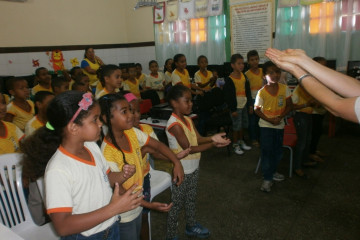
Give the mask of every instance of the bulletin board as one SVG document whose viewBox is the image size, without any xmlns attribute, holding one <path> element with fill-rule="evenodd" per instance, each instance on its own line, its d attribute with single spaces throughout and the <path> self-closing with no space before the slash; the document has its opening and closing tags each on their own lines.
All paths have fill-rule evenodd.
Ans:
<svg viewBox="0 0 360 240">
<path fill-rule="evenodd" d="M 241 4 L 235 4 L 230 7 L 230 19 L 231 41 L 231 54 L 238 53 L 245 55 L 250 50 L 257 50 L 261 59 L 264 58 L 266 49 L 272 46 L 273 34 L 272 36 L 273 28 L 273 21 L 274 17 L 273 2 L 272 0 L 267 0 L 265 1 L 253 2 Z"/>
</svg>

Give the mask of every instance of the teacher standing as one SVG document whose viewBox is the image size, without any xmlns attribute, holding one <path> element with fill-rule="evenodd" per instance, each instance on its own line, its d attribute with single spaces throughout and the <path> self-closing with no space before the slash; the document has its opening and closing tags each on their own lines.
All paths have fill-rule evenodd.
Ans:
<svg viewBox="0 0 360 240">
<path fill-rule="evenodd" d="M 96 56 L 93 48 L 91 47 L 86 47 L 85 50 L 84 58 L 81 63 L 81 67 L 83 71 L 83 73 L 87 75 L 89 78 L 91 87 L 94 88 L 97 86 L 99 80 L 96 72 L 100 67 L 100 66 L 104 65 L 103 61 L 97 56 Z"/>
</svg>

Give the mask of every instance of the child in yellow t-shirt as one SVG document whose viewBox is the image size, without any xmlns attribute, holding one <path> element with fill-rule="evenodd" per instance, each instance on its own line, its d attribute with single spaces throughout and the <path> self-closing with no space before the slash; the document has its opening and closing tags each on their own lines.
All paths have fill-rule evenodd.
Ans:
<svg viewBox="0 0 360 240">
<path fill-rule="evenodd" d="M 136 71 L 136 77 L 135 77 L 138 82 L 139 82 L 139 87 L 140 85 L 141 90 L 145 90 L 146 84 L 146 76 L 143 72 L 142 74 L 142 65 L 140 63 L 136 63 L 135 65 Z"/>
<path fill-rule="evenodd" d="M 173 64 L 173 60 L 172 58 L 168 58 L 165 62 L 164 67 L 164 72 L 166 81 L 166 85 L 171 84 L 171 77 L 173 70 L 172 66 Z"/>
<path fill-rule="evenodd" d="M 53 92 L 55 96 L 59 95 L 59 94 L 69 90 L 69 81 L 62 76 L 59 76 L 51 80 L 51 86 L 53 90 Z"/>
<path fill-rule="evenodd" d="M 13 122 L 16 126 L 20 128 L 21 131 L 24 131 L 26 123 L 33 117 L 35 113 L 34 109 L 34 105 L 32 101 L 28 99 L 30 95 L 30 91 L 29 90 L 27 81 L 24 79 L 18 78 L 14 78 L 7 81 L 9 93 L 15 98 L 7 105 L 7 112 L 4 120 L 9 122 Z"/>
<path fill-rule="evenodd" d="M 35 80 L 36 80 L 38 84 L 32 88 L 32 90 L 31 95 L 33 96 L 39 91 L 46 91 L 53 92 L 51 86 L 51 76 L 48 71 L 49 70 L 44 67 L 39 67 L 41 68 L 36 69 L 35 74 Z"/>
<path fill-rule="evenodd" d="M 281 72 L 281 70 L 273 63 L 269 61 L 264 64 L 264 73 L 267 84 L 258 91 L 255 102 L 255 112 L 260 118 L 259 122 L 260 130 L 261 161 L 262 171 L 264 179 L 260 189 L 261 191 L 270 192 L 273 181 L 280 181 L 284 180 L 284 176 L 276 172 L 278 164 L 282 157 L 282 150 L 284 130 L 284 118 L 292 108 L 291 93 L 287 86 L 279 83 Z"/>
<path fill-rule="evenodd" d="M 134 116 L 129 104 L 126 99 L 118 94 L 109 94 L 99 99 L 101 110 L 101 119 L 108 128 L 108 132 L 104 139 L 101 147 L 103 154 L 108 162 L 111 169 L 116 172 L 121 172 L 130 164 L 136 166 L 136 173 L 122 184 L 125 189 L 129 189 L 133 184 L 137 184 L 142 188 L 144 178 L 141 164 L 144 153 L 142 147 L 146 145 L 154 149 L 158 149 L 158 151 L 169 159 L 174 163 L 174 180 L 181 184 L 184 174 L 183 169 L 179 160 L 168 147 L 139 130 L 133 127 L 134 123 Z M 121 214 L 120 227 L 120 239 L 139 239 L 140 233 L 142 207 L 139 207 L 135 209 Z M 165 212 L 169 211 L 172 205 L 157 203 L 150 203 L 142 200 L 141 206 Z"/>
<path fill-rule="evenodd" d="M 262 68 L 259 68 L 259 55 L 257 51 L 256 50 L 252 50 L 247 53 L 247 58 L 248 64 L 250 68 L 245 74 L 249 80 L 250 88 L 251 89 L 252 103 L 254 104 L 256 96 L 258 91 L 262 88 L 264 80 L 263 79 L 263 72 Z M 254 113 L 250 113 L 249 116 L 249 131 L 250 139 L 253 145 L 259 147 L 259 131 L 260 131 L 258 123 L 259 121 L 259 117 Z"/>
<path fill-rule="evenodd" d="M 31 135 L 34 131 L 41 127 L 42 127 L 46 124 L 47 120 L 46 111 L 47 111 L 47 107 L 54 97 L 54 94 L 50 92 L 46 91 L 40 91 L 36 93 L 34 98 L 35 108 L 36 115 L 26 124 L 25 129 L 25 134 L 27 137 Z"/>
<path fill-rule="evenodd" d="M 118 66 L 111 64 L 107 64 L 109 65 L 104 65 L 99 68 L 98 73 L 100 81 L 103 87 L 103 89 L 94 97 L 97 99 L 107 94 L 114 93 L 118 92 L 122 84 L 121 71 Z"/>
<path fill-rule="evenodd" d="M 140 89 L 140 84 L 138 80 L 136 78 L 136 69 L 135 65 L 129 65 L 128 68 L 128 79 L 123 82 L 123 90 L 128 91 L 129 91 L 134 94 L 137 98 L 141 98 Z"/>
<path fill-rule="evenodd" d="M 75 82 L 77 77 L 83 75 L 87 76 L 84 74 L 83 73 L 82 69 L 78 66 L 74 67 L 70 70 L 70 80 L 69 89 L 72 89 L 72 86 Z"/>
<path fill-rule="evenodd" d="M 195 82 L 199 88 L 203 91 L 208 91 L 215 86 L 216 81 L 217 77 L 215 76 L 213 76 L 213 74 L 211 71 L 207 70 L 208 62 L 208 60 L 206 56 L 202 55 L 198 57 L 197 61 L 199 68 L 199 69 L 195 74 L 194 76 Z"/>
<path fill-rule="evenodd" d="M 19 147 L 19 143 L 24 136 L 23 132 L 16 126 L 13 124 L 9 122 L 2 121 L 6 114 L 6 106 L 5 99 L 2 93 L 0 93 L 0 154 L 3 154 L 19 152 L 20 148 Z"/>
</svg>

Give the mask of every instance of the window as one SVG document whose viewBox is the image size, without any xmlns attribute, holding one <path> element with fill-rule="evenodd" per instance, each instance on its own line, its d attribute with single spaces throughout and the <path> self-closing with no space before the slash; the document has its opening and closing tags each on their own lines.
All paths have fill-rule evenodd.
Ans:
<svg viewBox="0 0 360 240">
<path fill-rule="evenodd" d="M 342 0 L 341 5 L 342 13 L 340 21 L 341 31 L 345 31 L 349 28 L 351 28 L 354 30 L 359 31 L 360 29 L 360 5 L 359 1 L 355 0 L 351 1 L 347 0 Z M 350 23 L 347 22 L 349 21 Z M 349 23 L 349 27 L 348 26 Z"/>
<path fill-rule="evenodd" d="M 335 2 L 321 2 L 323 3 L 314 4 L 310 5 L 310 16 L 309 33 L 312 34 L 325 33 L 329 33 L 333 31 L 334 27 L 334 10 Z"/>
<path fill-rule="evenodd" d="M 191 43 L 194 44 L 192 43 L 206 42 L 207 38 L 206 23 L 206 19 L 204 18 L 199 18 L 197 19 L 190 19 L 191 38 Z"/>
<path fill-rule="evenodd" d="M 210 17 L 208 19 L 208 32 L 209 30 L 208 36 L 213 40 L 218 41 L 226 38 L 226 19 L 225 15 L 218 15 L 220 16 L 216 16 Z"/>
<path fill-rule="evenodd" d="M 154 25 L 157 29 L 156 28 L 157 32 L 156 38 L 157 36 L 157 41 L 161 44 L 168 43 L 170 42 L 171 34 L 170 36 L 170 31 L 172 23 L 167 22 L 163 22 L 163 23 Z"/>
<path fill-rule="evenodd" d="M 187 43 L 189 42 L 189 38 L 187 30 L 187 21 L 185 20 L 178 20 L 174 22 L 173 23 L 173 27 L 172 31 L 174 35 L 174 41 L 172 42 L 179 43 Z"/>
<path fill-rule="evenodd" d="M 298 7 L 294 7 L 284 8 L 278 9 L 278 14 L 280 14 L 282 16 L 282 20 L 283 24 L 281 26 L 281 33 L 284 35 L 296 34 L 298 32 L 298 28 L 299 24 L 298 23 L 300 20 L 300 6 L 296 6 Z"/>
</svg>

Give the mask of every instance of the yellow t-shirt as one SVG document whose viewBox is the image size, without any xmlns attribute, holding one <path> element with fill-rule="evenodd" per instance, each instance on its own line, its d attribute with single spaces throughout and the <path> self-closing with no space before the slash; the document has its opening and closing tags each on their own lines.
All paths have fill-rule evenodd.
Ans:
<svg viewBox="0 0 360 240">
<path fill-rule="evenodd" d="M 31 111 L 27 112 L 17 106 L 12 102 L 7 105 L 7 113 L 8 113 L 14 116 L 13 118 L 13 122 L 16 126 L 20 128 L 21 131 L 24 131 L 26 123 L 32 119 L 35 113 L 34 104 L 31 100 L 27 100 L 31 107 Z"/>
<path fill-rule="evenodd" d="M 139 82 L 139 87 L 140 85 L 143 89 L 145 88 L 146 80 L 146 75 L 143 73 L 142 73 L 139 78 L 135 77 L 138 82 Z"/>
<path fill-rule="evenodd" d="M 10 96 L 6 94 L 3 94 L 4 100 L 5 98 L 5 103 L 6 105 L 10 103 Z"/>
<path fill-rule="evenodd" d="M 124 131 L 126 137 L 130 146 L 130 151 L 123 150 L 127 163 L 130 164 L 135 165 L 136 171 L 134 175 L 127 180 L 122 184 L 123 188 L 127 190 L 134 184 L 137 183 L 139 188 L 141 188 L 143 184 L 144 177 L 141 165 L 142 158 L 141 153 L 141 147 L 147 144 L 150 137 L 136 128 L 132 128 Z M 110 167 L 111 171 L 116 172 L 120 172 L 125 164 L 122 153 L 111 143 L 104 138 L 104 140 L 101 146 L 101 150 Z M 120 215 L 122 223 L 131 221 L 137 217 L 142 212 L 142 206 L 135 209 L 121 214 Z"/>
<path fill-rule="evenodd" d="M 272 118 L 280 116 L 284 112 L 286 108 L 286 100 L 291 97 L 291 92 L 289 88 L 285 85 L 279 83 L 278 92 L 274 95 L 268 92 L 265 86 L 259 90 L 255 100 L 255 108 L 260 108 L 261 112 L 267 117 Z M 259 122 L 259 126 L 262 127 L 272 128 L 279 129 L 284 129 L 284 120 L 278 125 L 273 125 L 272 123 L 268 122 L 261 118 L 260 118 Z"/>
<path fill-rule="evenodd" d="M 140 130 L 151 137 L 157 140 L 159 140 L 158 139 L 153 129 L 150 125 L 144 124 L 139 124 Z M 142 158 L 141 165 L 143 172 L 143 176 L 145 176 L 149 173 L 150 169 L 149 154 L 147 154 Z"/>
<path fill-rule="evenodd" d="M 299 105 L 308 104 L 312 99 L 313 101 L 313 97 L 306 92 L 299 84 L 294 90 L 292 94 L 292 101 L 295 105 Z M 311 107 L 307 107 L 305 108 L 304 108 L 296 110 L 296 111 L 305 113 L 310 114 L 313 112 L 313 108 Z"/>
<path fill-rule="evenodd" d="M 248 77 L 250 85 L 252 98 L 255 99 L 256 97 L 257 92 L 262 88 L 263 84 L 263 72 L 262 68 L 259 68 L 259 72 L 258 74 L 254 73 L 251 69 L 246 72 L 245 75 Z"/>
<path fill-rule="evenodd" d="M 191 146 L 198 146 L 197 136 L 194 127 L 193 122 L 188 116 L 184 116 L 186 122 L 183 122 L 176 114 L 172 113 L 172 114 L 168 121 L 166 129 L 166 133 L 168 140 L 169 144 L 169 148 L 176 154 L 183 150 L 177 141 L 175 136 L 168 131 L 175 125 L 179 125 L 183 129 L 186 136 Z M 201 155 L 200 151 L 199 153 L 190 154 L 186 157 L 180 160 L 182 164 L 185 174 L 189 174 L 195 171 L 199 166 Z"/>
<path fill-rule="evenodd" d="M 171 77 L 172 73 L 167 71 L 166 70 L 165 75 L 166 84 L 168 84 L 172 82 L 171 79 Z"/>
<path fill-rule="evenodd" d="M 240 78 L 236 78 L 231 76 L 229 76 L 230 78 L 233 82 L 235 86 L 236 96 L 237 104 L 237 108 L 242 108 L 246 105 L 247 101 L 247 99 L 245 89 L 245 85 L 246 79 L 242 72 Z"/>
<path fill-rule="evenodd" d="M 206 76 L 199 70 L 195 73 L 194 77 L 195 81 L 195 83 L 200 83 L 204 84 L 208 82 L 213 76 L 212 72 L 207 70 L 207 74 Z M 210 85 L 206 85 L 208 86 L 204 87 L 205 90 L 210 90 L 212 87 Z"/>
<path fill-rule="evenodd" d="M 53 92 L 52 88 L 50 87 L 51 88 L 46 88 L 42 86 L 39 84 L 38 84 L 32 88 L 32 96 L 35 96 L 36 93 L 40 91 L 44 91 Z"/>
<path fill-rule="evenodd" d="M 14 153 L 20 151 L 19 144 L 19 143 L 24 136 L 24 134 L 17 126 L 12 123 L 3 121 L 0 121 L 0 125 L 1 123 L 5 128 L 5 136 L 0 136 L 0 154 Z"/>
<path fill-rule="evenodd" d="M 123 82 L 123 90 L 128 91 L 129 91 L 135 95 L 136 97 L 141 98 L 141 96 L 139 88 L 139 82 L 137 79 L 135 84 L 129 80 L 127 80 Z"/>
<path fill-rule="evenodd" d="M 96 100 L 100 99 L 102 96 L 109 94 L 109 91 L 105 88 L 104 88 L 99 92 L 98 93 L 95 97 Z M 116 94 L 118 91 L 119 93 L 119 89 L 115 89 Z"/>
<path fill-rule="evenodd" d="M 98 80 L 97 74 L 92 74 L 88 73 L 85 69 L 83 69 L 83 73 L 89 77 L 91 87 L 92 86 L 96 86 L 97 85 L 99 78 Z M 95 63 L 91 62 L 89 59 L 85 58 L 84 61 L 86 61 L 89 65 L 90 68 L 96 71 L 100 68 L 100 64 L 95 59 Z"/>
<path fill-rule="evenodd" d="M 187 69 L 184 69 L 184 73 L 180 73 L 177 69 L 175 69 L 172 74 L 171 77 L 172 85 L 175 86 L 177 84 L 181 83 L 185 86 L 189 88 L 191 88 L 190 77 L 188 72 Z"/>
<path fill-rule="evenodd" d="M 100 81 L 99 80 L 96 86 L 95 95 L 95 96 L 98 95 L 100 91 L 102 91 L 104 87 L 102 85 Z"/>
<path fill-rule="evenodd" d="M 25 135 L 28 136 L 30 135 L 39 128 L 44 126 L 45 124 L 39 120 L 39 119 L 37 115 L 35 116 L 28 122 L 27 123 L 25 126 Z"/>
</svg>

